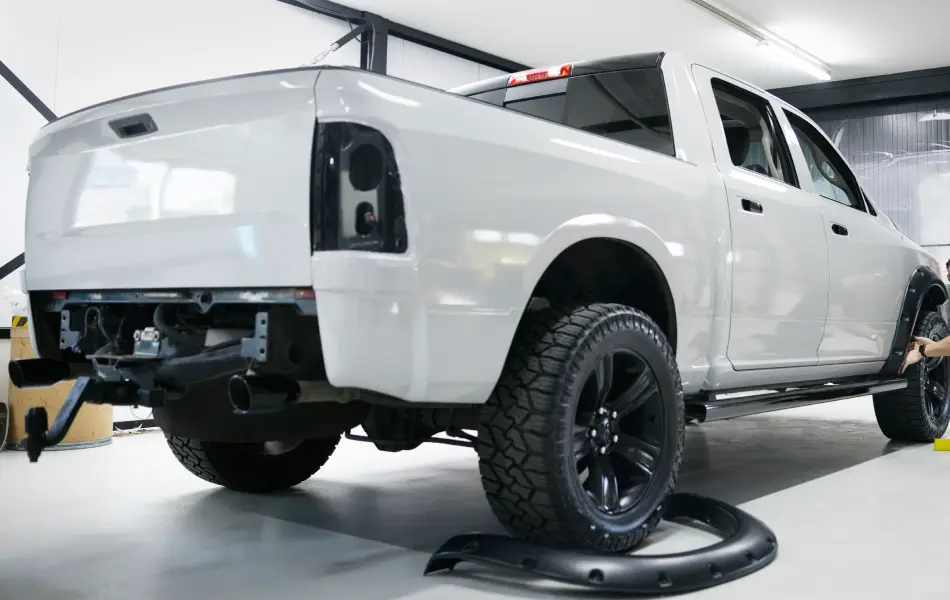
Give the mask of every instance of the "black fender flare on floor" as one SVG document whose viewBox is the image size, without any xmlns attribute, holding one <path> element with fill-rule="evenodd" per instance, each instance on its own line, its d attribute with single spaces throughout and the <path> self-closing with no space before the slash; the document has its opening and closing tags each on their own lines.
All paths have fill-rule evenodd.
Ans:
<svg viewBox="0 0 950 600">
<path fill-rule="evenodd" d="M 665 595 L 686 593 L 713 587 L 751 574 L 769 565 L 777 556 L 778 546 L 775 534 L 764 523 L 738 508 L 718 500 L 696 495 L 679 493 L 670 497 L 664 516 L 667 521 L 689 519 L 704 523 L 723 538 L 720 542 L 699 549 L 664 555 L 622 555 L 546 547 L 526 541 L 494 534 L 463 534 L 450 539 L 429 559 L 424 574 L 453 569 L 460 562 L 465 561 L 484 566 L 498 567 L 607 592 L 640 595 Z"/>
</svg>

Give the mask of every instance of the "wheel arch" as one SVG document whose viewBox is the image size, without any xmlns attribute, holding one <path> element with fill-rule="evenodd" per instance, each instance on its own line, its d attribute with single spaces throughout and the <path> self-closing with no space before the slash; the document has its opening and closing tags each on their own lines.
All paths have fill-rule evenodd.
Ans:
<svg viewBox="0 0 950 600">
<path fill-rule="evenodd" d="M 919 266 L 911 276 L 906 287 L 900 313 L 897 322 L 890 352 L 881 371 L 881 374 L 896 375 L 900 368 L 907 345 L 923 310 L 936 310 L 949 299 L 947 288 L 937 273 L 928 266 Z"/>
<path fill-rule="evenodd" d="M 673 289 L 660 261 L 666 262 L 670 257 L 660 255 L 660 259 L 641 245 L 622 238 L 608 235 L 575 240 L 553 255 L 534 280 L 522 318 L 529 312 L 531 301 L 542 297 L 552 303 L 590 303 L 594 302 L 623 304 L 642 310 L 658 324 L 675 351 L 677 340 L 677 313 Z"/>
</svg>

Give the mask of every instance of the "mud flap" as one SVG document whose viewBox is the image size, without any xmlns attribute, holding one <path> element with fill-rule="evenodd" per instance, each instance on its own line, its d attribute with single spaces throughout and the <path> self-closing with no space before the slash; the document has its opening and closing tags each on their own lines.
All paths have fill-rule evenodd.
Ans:
<svg viewBox="0 0 950 600">
<path fill-rule="evenodd" d="M 666 555 L 620 555 L 552 548 L 508 537 L 488 534 L 463 534 L 450 539 L 429 559 L 424 574 L 453 569 L 459 562 L 466 561 L 483 566 L 499 567 L 602 591 L 637 595 L 678 594 L 710 588 L 756 572 L 770 564 L 777 556 L 778 547 L 775 535 L 764 523 L 738 508 L 717 500 L 690 494 L 675 494 L 670 498 L 664 520 L 690 519 L 706 524 L 722 537 L 722 541 L 707 547 Z"/>
</svg>

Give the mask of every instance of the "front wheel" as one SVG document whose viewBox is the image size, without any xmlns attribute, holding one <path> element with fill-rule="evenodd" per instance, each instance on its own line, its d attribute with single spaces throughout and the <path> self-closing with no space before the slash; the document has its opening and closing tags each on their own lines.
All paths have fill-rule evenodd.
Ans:
<svg viewBox="0 0 950 600">
<path fill-rule="evenodd" d="M 909 368 L 905 374 L 909 385 L 904 389 L 874 395 L 873 402 L 877 420 L 883 434 L 894 441 L 928 443 L 944 435 L 950 424 L 950 359 L 942 357 L 925 359 Z M 915 336 L 938 340 L 950 335 L 950 330 L 941 316 L 935 312 L 924 312 L 915 330 Z"/>
<path fill-rule="evenodd" d="M 499 521 L 514 535 L 549 545 L 587 548 L 600 551 L 626 552 L 642 543 L 657 524 L 678 476 L 684 441 L 684 399 L 673 350 L 659 327 L 646 314 L 624 305 L 594 304 L 570 310 L 547 309 L 526 315 L 513 344 L 503 374 L 493 394 L 481 411 L 478 448 L 481 477 L 490 504 Z"/>
<path fill-rule="evenodd" d="M 265 493 L 285 490 L 306 481 L 326 463 L 339 442 L 340 436 L 329 438 L 307 440 L 290 444 L 278 442 L 252 443 L 234 443 L 208 442 L 175 436 L 167 437 L 167 442 L 177 460 L 193 474 L 204 480 L 233 490 L 254 493 Z"/>
</svg>

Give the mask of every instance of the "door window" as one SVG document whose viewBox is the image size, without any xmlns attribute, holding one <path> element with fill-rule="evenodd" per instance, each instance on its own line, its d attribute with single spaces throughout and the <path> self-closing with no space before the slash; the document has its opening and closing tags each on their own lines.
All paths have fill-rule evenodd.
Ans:
<svg viewBox="0 0 950 600">
<path fill-rule="evenodd" d="M 732 162 L 735 166 L 796 186 L 797 182 L 788 149 L 769 103 L 764 98 L 718 79 L 713 79 L 712 85 L 726 140 Z"/>
<path fill-rule="evenodd" d="M 799 142 L 817 194 L 825 198 L 859 210 L 864 210 L 860 189 L 854 177 L 836 151 L 820 132 L 801 117 L 786 111 L 787 116 Z"/>
</svg>

